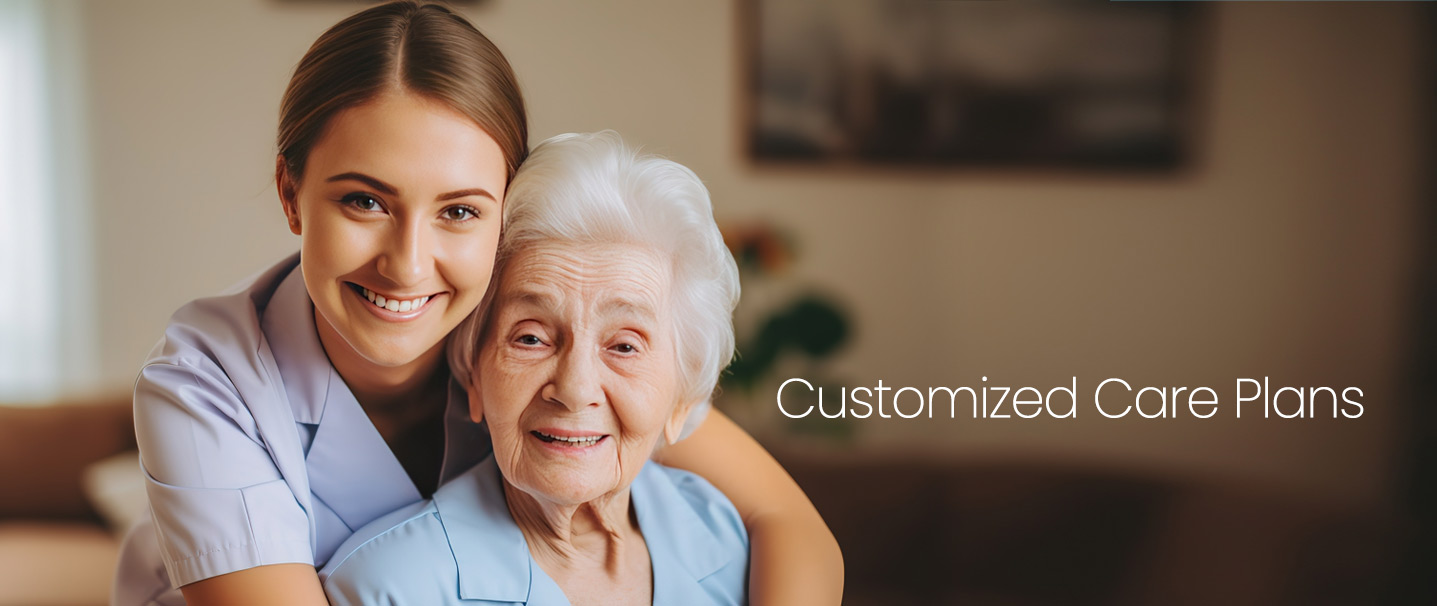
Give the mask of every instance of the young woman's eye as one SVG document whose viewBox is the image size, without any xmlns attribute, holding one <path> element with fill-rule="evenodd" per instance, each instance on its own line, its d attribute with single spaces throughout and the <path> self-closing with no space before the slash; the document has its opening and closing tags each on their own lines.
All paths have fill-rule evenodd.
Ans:
<svg viewBox="0 0 1437 606">
<path fill-rule="evenodd" d="M 469 220 L 478 216 L 477 210 L 467 206 L 454 206 L 444 210 L 442 215 L 445 220 L 457 223 Z"/>
<path fill-rule="evenodd" d="M 382 210 L 382 206 L 377 198 L 367 194 L 358 193 L 354 193 L 345 196 L 340 200 L 344 203 L 358 210 L 366 212 L 372 212 Z"/>
</svg>

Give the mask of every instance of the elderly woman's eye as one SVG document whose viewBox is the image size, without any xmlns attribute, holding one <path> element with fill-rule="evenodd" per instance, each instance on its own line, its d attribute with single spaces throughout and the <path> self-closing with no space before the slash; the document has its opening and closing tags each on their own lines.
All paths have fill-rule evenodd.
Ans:
<svg viewBox="0 0 1437 606">
<path fill-rule="evenodd" d="M 628 343 L 621 343 L 614 346 L 613 349 L 618 352 L 626 354 L 633 353 L 638 351 L 636 347 L 632 344 Z"/>
<path fill-rule="evenodd" d="M 542 341 L 537 336 L 530 334 L 520 336 L 515 340 L 522 345 L 534 346 L 542 344 Z"/>
</svg>

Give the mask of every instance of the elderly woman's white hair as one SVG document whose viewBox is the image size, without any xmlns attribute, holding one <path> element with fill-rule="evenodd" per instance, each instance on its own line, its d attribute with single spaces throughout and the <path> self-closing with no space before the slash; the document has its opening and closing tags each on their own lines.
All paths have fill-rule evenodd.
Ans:
<svg viewBox="0 0 1437 606">
<path fill-rule="evenodd" d="M 504 200 L 504 225 L 490 287 L 476 311 L 455 330 L 449 345 L 450 366 L 457 380 L 469 387 L 480 339 L 497 286 L 509 258 L 527 246 L 548 243 L 583 244 L 630 244 L 651 248 L 672 261 L 673 315 L 680 374 L 680 392 L 687 402 L 698 402 L 685 425 L 685 436 L 703 419 L 721 372 L 734 356 L 732 314 L 739 297 L 738 270 L 715 222 L 707 189 L 691 170 L 675 162 L 628 148 L 614 130 L 587 134 L 563 134 L 551 138 L 535 147 L 511 184 Z"/>
</svg>

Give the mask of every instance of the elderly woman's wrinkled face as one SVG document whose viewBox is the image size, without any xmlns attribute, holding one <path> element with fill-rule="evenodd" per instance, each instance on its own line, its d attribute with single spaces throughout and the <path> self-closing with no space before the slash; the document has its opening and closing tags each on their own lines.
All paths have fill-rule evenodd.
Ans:
<svg viewBox="0 0 1437 606">
<path fill-rule="evenodd" d="M 557 504 L 578 505 L 628 487 L 661 438 L 676 439 L 690 406 L 679 403 L 679 374 L 671 314 L 671 262 L 648 248 L 619 245 L 537 244 L 521 249 L 504 268 L 480 348 L 471 399 L 472 416 L 488 420 L 496 460 L 506 479 L 518 489 Z"/>
</svg>

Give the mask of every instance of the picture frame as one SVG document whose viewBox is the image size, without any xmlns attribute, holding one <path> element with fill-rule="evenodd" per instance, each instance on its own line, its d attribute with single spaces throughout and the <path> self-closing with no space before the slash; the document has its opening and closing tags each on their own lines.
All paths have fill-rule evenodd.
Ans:
<svg viewBox="0 0 1437 606">
<path fill-rule="evenodd" d="M 743 119 L 746 155 L 758 165 L 967 167 L 1163 171 L 1181 168 L 1190 160 L 1195 101 L 1194 80 L 1201 12 L 1187 3 L 1025 0 L 1021 2 L 997 0 L 741 0 L 744 58 Z"/>
</svg>

